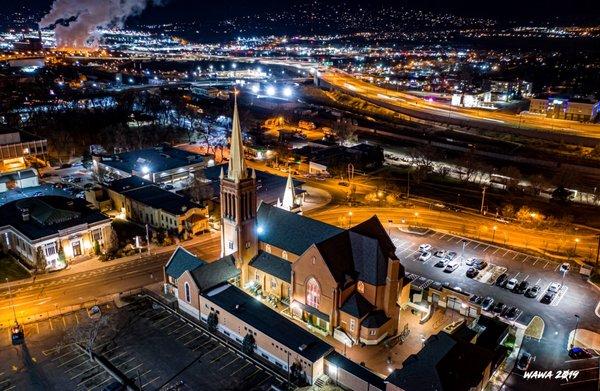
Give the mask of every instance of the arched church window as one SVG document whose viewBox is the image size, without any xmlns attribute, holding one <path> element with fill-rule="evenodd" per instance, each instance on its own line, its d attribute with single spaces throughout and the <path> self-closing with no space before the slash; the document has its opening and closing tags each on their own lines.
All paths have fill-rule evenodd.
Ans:
<svg viewBox="0 0 600 391">
<path fill-rule="evenodd" d="M 287 251 L 282 251 L 282 258 L 286 260 L 288 259 L 288 255 Z"/>
<path fill-rule="evenodd" d="M 265 251 L 269 253 L 271 253 L 271 247 L 268 243 L 265 247 Z"/>
<path fill-rule="evenodd" d="M 320 303 L 320 287 L 318 283 L 314 278 L 310 278 L 307 283 L 306 288 L 306 304 L 315 308 L 318 308 Z"/>
</svg>

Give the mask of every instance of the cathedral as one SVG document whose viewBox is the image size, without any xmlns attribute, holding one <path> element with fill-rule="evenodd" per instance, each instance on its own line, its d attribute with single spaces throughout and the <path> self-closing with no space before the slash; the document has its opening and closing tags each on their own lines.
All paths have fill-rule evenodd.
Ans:
<svg viewBox="0 0 600 391">
<path fill-rule="evenodd" d="M 263 297 L 276 299 L 288 306 L 292 316 L 305 322 L 313 329 L 331 335 L 347 344 L 375 344 L 397 332 L 399 317 L 398 297 L 402 286 L 404 269 L 395 253 L 395 247 L 376 216 L 347 230 L 332 226 L 298 214 L 292 180 L 290 175 L 283 199 L 273 206 L 262 202 L 257 205 L 255 172 L 245 166 L 243 140 L 236 102 L 234 106 L 228 172 L 220 175 L 221 229 L 221 241 L 222 257 L 233 256 L 240 273 L 239 285 Z"/>
</svg>

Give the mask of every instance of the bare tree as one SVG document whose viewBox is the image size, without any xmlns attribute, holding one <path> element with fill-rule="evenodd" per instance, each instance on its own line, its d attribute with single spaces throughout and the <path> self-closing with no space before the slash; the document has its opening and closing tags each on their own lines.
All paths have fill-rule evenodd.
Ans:
<svg viewBox="0 0 600 391">
<path fill-rule="evenodd" d="M 93 319 L 89 322 L 81 322 L 75 327 L 71 329 L 67 336 L 67 340 L 73 343 L 81 345 L 85 349 L 91 362 L 93 359 L 94 347 L 100 333 L 104 331 L 110 332 L 112 323 L 109 315 L 100 314 L 97 318 Z"/>
<path fill-rule="evenodd" d="M 419 183 L 427 178 L 427 177 L 433 170 L 433 164 L 435 159 L 436 153 L 436 149 L 430 146 L 425 146 L 427 147 L 413 148 L 409 153 L 411 157 L 412 162 L 416 169 L 414 173 L 414 178 L 416 183 Z"/>
</svg>

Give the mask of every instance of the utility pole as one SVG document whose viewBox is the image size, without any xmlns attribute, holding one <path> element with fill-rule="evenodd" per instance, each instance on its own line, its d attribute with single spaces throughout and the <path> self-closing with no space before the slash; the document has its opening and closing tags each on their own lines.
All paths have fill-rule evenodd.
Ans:
<svg viewBox="0 0 600 391">
<path fill-rule="evenodd" d="M 12 301 L 12 296 L 11 287 L 8 278 L 5 278 L 7 285 L 8 283 L 9 296 L 10 304 L 12 308 L 14 318 L 16 324 L 17 322 L 16 313 L 13 300 Z"/>
<path fill-rule="evenodd" d="M 580 319 L 579 315 L 576 314 L 574 315 L 576 319 L 576 324 L 575 329 L 573 334 L 573 338 L 571 342 L 571 346 L 569 347 L 573 348 L 575 344 L 575 340 L 578 328 L 579 321 Z"/>
<path fill-rule="evenodd" d="M 486 190 L 486 186 L 483 186 L 482 195 L 481 205 L 480 209 L 480 213 L 483 214 L 485 199 Z"/>
<path fill-rule="evenodd" d="M 597 250 L 596 260 L 596 264 L 597 266 L 599 261 L 600 255 L 600 234 L 595 235 L 597 236 L 598 241 Z"/>
</svg>

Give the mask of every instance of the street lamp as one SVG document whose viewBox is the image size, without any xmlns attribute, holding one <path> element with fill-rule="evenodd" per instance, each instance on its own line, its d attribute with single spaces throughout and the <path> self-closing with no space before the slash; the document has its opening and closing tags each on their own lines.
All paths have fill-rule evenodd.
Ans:
<svg viewBox="0 0 600 391">
<path fill-rule="evenodd" d="M 497 229 L 497 227 L 495 224 L 492 228 L 493 230 L 492 243 L 494 243 L 495 234 Z"/>
<path fill-rule="evenodd" d="M 353 213 L 354 212 L 350 211 L 348 212 L 349 222 L 349 228 L 352 224 L 352 221 L 351 221 Z"/>
<path fill-rule="evenodd" d="M 579 315 L 575 314 L 576 322 L 575 330 L 574 331 L 573 338 L 571 342 L 571 347 L 572 349 L 575 343 L 576 334 L 578 329 L 578 326 L 580 318 Z"/>
<path fill-rule="evenodd" d="M 580 240 L 579 238 L 575 238 L 574 253 L 576 256 L 577 244 L 578 244 Z"/>
<path fill-rule="evenodd" d="M 418 225 L 418 222 L 419 212 L 415 212 L 414 214 L 415 218 L 415 225 L 419 226 Z"/>
</svg>

